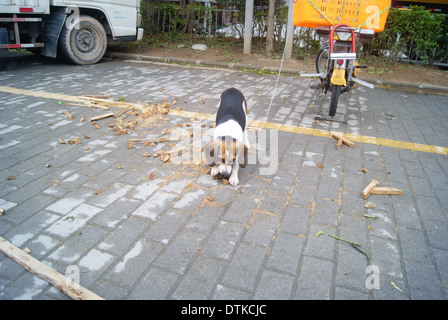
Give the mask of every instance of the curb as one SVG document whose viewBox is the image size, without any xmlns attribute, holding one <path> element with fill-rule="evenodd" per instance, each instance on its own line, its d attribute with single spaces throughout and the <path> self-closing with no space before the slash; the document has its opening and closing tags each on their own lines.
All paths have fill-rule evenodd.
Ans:
<svg viewBox="0 0 448 320">
<path fill-rule="evenodd" d="M 278 73 L 279 68 L 273 67 L 262 67 L 249 64 L 218 62 L 212 62 L 204 60 L 198 60 L 173 57 L 165 57 L 117 52 L 113 52 L 107 51 L 105 57 L 113 59 L 147 61 L 171 64 L 185 64 L 193 66 L 210 67 L 241 70 L 246 70 L 265 71 Z M 368 78 L 361 78 L 361 80 L 367 81 L 372 83 L 379 87 L 386 89 L 396 89 L 420 93 L 441 94 L 448 95 L 448 88 L 439 86 L 416 84 L 406 83 L 388 80 L 380 80 Z M 305 71 L 299 71 L 295 69 L 282 68 L 282 74 L 298 76 Z"/>
</svg>

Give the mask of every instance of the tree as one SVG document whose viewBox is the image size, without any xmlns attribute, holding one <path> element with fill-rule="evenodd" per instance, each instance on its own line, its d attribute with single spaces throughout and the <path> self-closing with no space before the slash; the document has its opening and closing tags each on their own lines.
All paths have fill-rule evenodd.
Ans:
<svg viewBox="0 0 448 320">
<path fill-rule="evenodd" d="M 275 4 L 275 0 L 269 0 L 268 22 L 267 26 L 266 43 L 266 54 L 268 58 L 272 57 L 273 43 L 273 38 L 274 20 Z"/>
</svg>

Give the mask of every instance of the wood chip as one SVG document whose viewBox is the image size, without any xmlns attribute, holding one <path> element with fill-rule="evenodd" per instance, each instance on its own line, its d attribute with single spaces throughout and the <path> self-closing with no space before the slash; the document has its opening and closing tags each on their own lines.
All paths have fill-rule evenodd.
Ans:
<svg viewBox="0 0 448 320">
<path fill-rule="evenodd" d="M 165 154 L 160 155 L 160 158 L 162 162 L 167 163 L 165 162 L 169 161 L 170 157 L 170 154 L 166 153 L 168 154 L 163 153 Z"/>
<path fill-rule="evenodd" d="M 148 180 L 152 180 L 155 179 L 156 175 L 155 171 L 153 171 L 147 176 Z"/>
<path fill-rule="evenodd" d="M 376 205 L 369 201 L 368 201 L 364 203 L 364 207 L 368 209 L 371 209 L 376 208 Z"/>
<path fill-rule="evenodd" d="M 73 138 L 68 140 L 68 144 L 81 144 L 81 138 L 77 137 L 75 138 Z"/>
</svg>

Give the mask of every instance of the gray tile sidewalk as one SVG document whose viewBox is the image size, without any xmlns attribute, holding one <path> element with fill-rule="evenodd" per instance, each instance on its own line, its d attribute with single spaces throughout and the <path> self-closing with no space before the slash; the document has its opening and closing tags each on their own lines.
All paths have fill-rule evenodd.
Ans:
<svg viewBox="0 0 448 320">
<path fill-rule="evenodd" d="M 106 111 L 51 99 L 0 92 L 0 208 L 7 210 L 0 218 L 0 235 L 17 246 L 31 249 L 31 255 L 65 275 L 69 266 L 78 267 L 81 284 L 106 299 L 447 299 L 448 227 L 446 194 L 448 190 L 448 158 L 444 155 L 358 142 L 356 148 L 335 149 L 335 139 L 278 130 L 278 169 L 268 175 L 262 173 L 266 166 L 258 162 L 240 170 L 240 186 L 223 185 L 206 174 L 207 166 L 175 164 L 141 156 L 145 150 L 151 153 L 167 145 L 126 147 L 129 138 L 158 137 L 164 128 L 172 129 L 191 120 L 186 117 L 167 115 L 155 122 L 146 122 L 128 135 L 114 136 L 107 119 L 99 121 L 100 129 L 96 130 L 88 121 L 79 122 Z M 70 95 L 111 94 L 113 100 L 122 97 L 131 102 L 172 102 L 175 97 L 181 110 L 214 115 L 221 92 L 228 87 L 238 87 L 245 95 L 250 109 L 249 119 L 264 120 L 277 77 L 229 70 L 110 60 L 92 66 L 78 67 L 27 57 L 14 59 L 0 71 L 0 86 Z M 281 76 L 268 118 L 269 122 L 436 146 L 447 147 L 448 96 L 377 89 L 357 88 L 352 95 L 348 112 L 349 125 L 314 121 L 315 106 L 309 80 Z M 0 299 L 66 299 L 64 295 L 0 254 Z M 403 190 L 403 195 L 371 195 L 368 200 L 377 206 L 373 209 L 364 209 L 361 191 L 372 179 Z M 378 266 L 379 288 L 367 289 L 368 265 Z M 331 238 L 330 234 L 358 243 L 369 254 L 370 260 L 347 243 Z M 81 136 L 80 145 L 59 144 L 58 138 L 66 140 Z M 72 121 L 60 112 L 63 108 L 76 116 Z M 150 172 L 155 172 L 155 179 L 149 179 Z"/>
</svg>

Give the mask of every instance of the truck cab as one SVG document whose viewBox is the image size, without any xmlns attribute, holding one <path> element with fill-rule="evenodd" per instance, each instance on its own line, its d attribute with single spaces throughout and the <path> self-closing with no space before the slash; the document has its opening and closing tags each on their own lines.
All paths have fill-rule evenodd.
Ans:
<svg viewBox="0 0 448 320">
<path fill-rule="evenodd" d="M 26 48 L 45 56 L 55 58 L 60 54 L 64 55 L 70 62 L 80 65 L 97 63 L 103 57 L 107 47 L 107 43 L 113 41 L 132 41 L 141 40 L 143 33 L 143 29 L 138 27 L 140 22 L 139 15 L 139 0 L 77 0 L 0 0 L 0 49 Z"/>
</svg>

